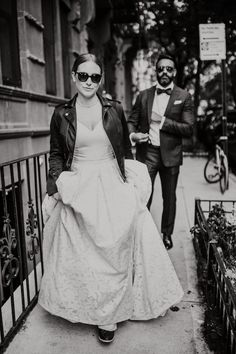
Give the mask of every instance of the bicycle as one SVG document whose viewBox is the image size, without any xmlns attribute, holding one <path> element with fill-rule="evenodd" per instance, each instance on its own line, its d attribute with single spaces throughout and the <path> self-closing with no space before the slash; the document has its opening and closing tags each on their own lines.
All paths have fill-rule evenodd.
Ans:
<svg viewBox="0 0 236 354">
<path fill-rule="evenodd" d="M 213 153 L 209 155 L 209 156 L 204 168 L 204 176 L 207 182 L 210 183 L 215 183 L 219 182 L 220 186 L 220 189 L 222 194 L 228 189 L 229 185 L 229 174 L 228 159 L 221 145 L 223 141 L 227 140 L 227 136 L 220 136 L 215 145 L 215 149 Z"/>
</svg>

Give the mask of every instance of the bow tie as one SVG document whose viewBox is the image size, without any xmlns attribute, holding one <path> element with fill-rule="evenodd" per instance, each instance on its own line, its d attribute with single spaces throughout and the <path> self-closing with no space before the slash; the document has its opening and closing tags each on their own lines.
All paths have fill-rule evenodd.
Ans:
<svg viewBox="0 0 236 354">
<path fill-rule="evenodd" d="M 164 89 L 158 88 L 156 90 L 158 95 L 164 93 L 168 95 L 171 95 L 171 90 L 172 92 L 171 88 Z"/>
</svg>

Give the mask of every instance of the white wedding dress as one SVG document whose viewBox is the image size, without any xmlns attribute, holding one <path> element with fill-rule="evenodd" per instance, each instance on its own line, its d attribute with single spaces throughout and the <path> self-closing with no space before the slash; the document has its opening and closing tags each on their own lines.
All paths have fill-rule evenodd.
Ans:
<svg viewBox="0 0 236 354">
<path fill-rule="evenodd" d="M 151 183 L 145 164 L 132 160 L 125 160 L 125 166 L 127 181 L 123 181 L 110 143 L 100 121 L 92 131 L 78 121 L 76 144 L 71 171 L 62 172 L 57 181 L 57 185 L 60 198 L 57 200 L 53 197 L 46 196 L 43 205 L 43 210 L 45 221 L 43 247 L 45 267 L 39 297 L 39 304 L 51 313 L 71 321 L 97 325 L 105 325 L 120 322 L 128 319 L 137 320 L 146 320 L 160 316 L 169 308 L 180 301 L 183 295 L 183 291 L 167 252 L 146 205 L 151 189 Z"/>
</svg>

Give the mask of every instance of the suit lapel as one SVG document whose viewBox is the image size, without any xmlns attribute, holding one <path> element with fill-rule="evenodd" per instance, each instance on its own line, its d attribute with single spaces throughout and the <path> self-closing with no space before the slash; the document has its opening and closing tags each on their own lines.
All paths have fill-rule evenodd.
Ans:
<svg viewBox="0 0 236 354">
<path fill-rule="evenodd" d="M 168 112 L 169 113 L 172 106 L 173 106 L 174 102 L 178 96 L 176 85 L 174 85 L 173 89 L 170 96 L 167 106 L 165 111 L 164 116 L 168 116 Z"/>
<path fill-rule="evenodd" d="M 156 89 L 156 86 L 153 86 L 148 93 L 147 102 L 147 106 L 148 120 L 150 124 L 151 119 L 152 109 L 154 98 L 155 93 Z"/>
</svg>

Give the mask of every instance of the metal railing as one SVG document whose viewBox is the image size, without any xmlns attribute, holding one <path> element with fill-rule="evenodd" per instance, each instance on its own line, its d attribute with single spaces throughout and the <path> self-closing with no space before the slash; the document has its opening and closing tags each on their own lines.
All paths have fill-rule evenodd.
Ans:
<svg viewBox="0 0 236 354">
<path fill-rule="evenodd" d="M 225 354 L 236 354 L 236 292 L 230 280 L 225 276 L 226 268 L 221 251 L 214 240 L 212 236 L 206 220 L 213 205 L 217 203 L 224 208 L 226 214 L 231 212 L 234 208 L 236 204 L 236 201 L 229 200 L 225 201 L 213 200 L 205 200 L 195 199 L 195 223 L 199 228 L 198 232 L 194 234 L 194 239 L 195 247 L 204 259 L 205 259 L 207 276 L 206 295 L 207 301 L 212 301 L 220 317 L 220 319 L 223 325 L 224 336 L 226 343 Z"/>
<path fill-rule="evenodd" d="M 46 178 L 48 171 L 48 152 L 44 152 L 39 154 L 33 155 L 6 163 L 0 164 L 0 268 L 1 272 L 0 277 L 0 335 L 1 339 L 0 346 L 0 353 L 4 349 L 21 324 L 24 319 L 37 302 L 40 281 L 43 271 L 42 235 L 43 221 L 41 206 L 46 187 Z"/>
</svg>

